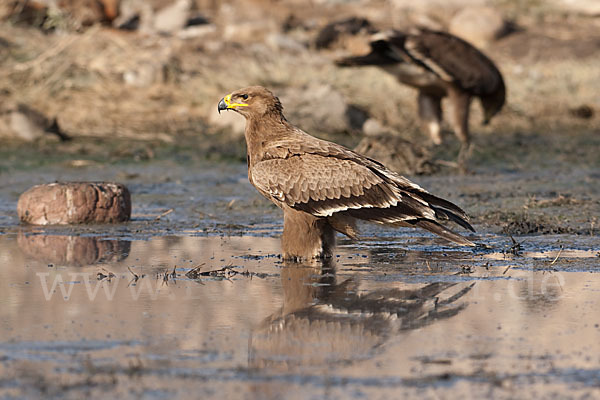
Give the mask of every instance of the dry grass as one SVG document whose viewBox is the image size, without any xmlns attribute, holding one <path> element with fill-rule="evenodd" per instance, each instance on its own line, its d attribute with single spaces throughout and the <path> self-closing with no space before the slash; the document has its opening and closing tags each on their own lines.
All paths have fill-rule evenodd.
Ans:
<svg viewBox="0 0 600 400">
<path fill-rule="evenodd" d="M 34 29 L 14 26 L 6 22 L 1 24 L 0 43 L 0 92 L 4 96 L 3 107 L 19 102 L 27 103 L 51 115 L 57 115 L 65 129 L 75 135 L 102 136 L 120 136 L 168 140 L 175 134 L 211 130 L 204 123 L 222 94 L 246 85 L 261 84 L 276 90 L 287 87 L 304 87 L 316 83 L 331 85 L 342 93 L 349 103 L 359 106 L 384 124 L 406 135 L 417 133 L 415 92 L 374 68 L 340 69 L 333 66 L 332 60 L 340 55 L 342 50 L 318 52 L 314 50 L 282 46 L 276 43 L 278 32 L 264 31 L 253 40 L 223 41 L 227 19 L 244 23 L 243 9 L 232 15 L 216 15 L 217 32 L 195 39 L 145 37 L 94 26 L 82 33 L 66 32 L 45 35 Z M 508 87 L 508 105 L 488 128 L 476 124 L 482 118 L 477 104 L 473 109 L 472 125 L 475 132 L 489 134 L 507 131 L 542 129 L 588 128 L 593 120 L 576 119 L 567 110 L 586 104 L 597 113 L 600 109 L 596 83 L 600 81 L 600 55 L 593 47 L 598 41 L 590 40 L 589 54 L 582 56 L 590 27 L 597 27 L 593 19 L 565 20 L 561 25 L 549 16 L 544 20 L 537 15 L 523 15 L 526 30 L 503 39 L 487 50 L 497 62 L 505 75 Z M 276 22 L 268 24 L 269 30 L 287 16 L 285 8 L 278 6 L 265 16 Z M 316 3 L 301 13 L 320 15 Z M 309 39 L 318 26 L 303 35 Z M 384 24 L 386 16 L 374 13 Z M 540 49 L 540 44 L 550 46 Z"/>
</svg>

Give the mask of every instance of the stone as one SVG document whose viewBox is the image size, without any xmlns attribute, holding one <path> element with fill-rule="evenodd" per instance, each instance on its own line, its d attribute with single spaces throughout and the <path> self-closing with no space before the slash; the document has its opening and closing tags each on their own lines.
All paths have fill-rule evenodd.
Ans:
<svg viewBox="0 0 600 400">
<path fill-rule="evenodd" d="M 18 215 L 21 222 L 36 225 L 59 225 L 89 223 L 114 223 L 128 221 L 131 215 L 131 197 L 128 189 L 123 184 L 106 182 L 66 182 L 37 185 L 29 189 L 19 197 L 17 208 Z"/>
<path fill-rule="evenodd" d="M 368 118 L 365 122 L 362 129 L 364 136 L 377 136 L 391 133 L 391 130 L 382 125 L 377 119 L 373 118 Z"/>
<path fill-rule="evenodd" d="M 291 88 L 276 91 L 284 107 L 284 113 L 290 122 L 311 134 L 320 133 L 343 133 L 360 132 L 364 123 L 368 117 L 365 112 L 353 105 L 347 103 L 343 95 L 330 85 L 314 83 L 307 87 Z"/>
<path fill-rule="evenodd" d="M 154 15 L 153 27 L 155 31 L 164 34 L 174 34 L 181 30 L 185 27 L 190 16 L 191 8 L 192 5 L 191 0 L 177 0 L 168 6 L 156 12 Z"/>
<path fill-rule="evenodd" d="M 17 242 L 19 247 L 23 253 L 28 255 L 32 258 L 51 264 L 73 266 L 80 266 L 111 262 L 117 262 L 126 259 L 130 251 L 131 242 L 118 240 L 105 240 L 95 237 L 52 235 L 29 234 L 21 232 L 17 238 Z"/>
<path fill-rule="evenodd" d="M 477 7 L 468 7 L 464 8 L 455 14 L 451 20 L 449 26 L 449 31 L 453 34 L 469 42 L 478 47 L 483 48 L 507 33 L 508 25 L 499 11 L 491 7 L 483 6 Z"/>
<path fill-rule="evenodd" d="M 15 108 L 9 109 L 6 114 L 8 117 L 6 123 L 2 125 L 7 125 L 7 133 L 12 137 L 27 141 L 34 141 L 52 134 L 58 136 L 59 139 L 65 141 L 71 139 L 60 127 L 56 118 L 49 118 L 37 110 L 25 104 L 18 104 Z"/>
<path fill-rule="evenodd" d="M 431 174 L 437 171 L 437 167 L 432 161 L 429 151 L 424 147 L 415 144 L 399 136 L 384 135 L 364 137 L 354 149 L 357 152 L 380 162 L 392 170 L 400 174 L 414 175 Z"/>
</svg>

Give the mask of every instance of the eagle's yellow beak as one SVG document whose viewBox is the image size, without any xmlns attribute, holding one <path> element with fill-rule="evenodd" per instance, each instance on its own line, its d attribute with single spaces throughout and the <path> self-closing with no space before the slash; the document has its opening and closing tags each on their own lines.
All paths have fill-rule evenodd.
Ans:
<svg viewBox="0 0 600 400">
<path fill-rule="evenodd" d="M 229 94 L 219 101 L 218 106 L 218 112 L 220 113 L 221 110 L 235 109 L 237 107 L 242 107 L 249 106 L 248 104 L 242 103 L 231 103 L 231 94 Z"/>
</svg>

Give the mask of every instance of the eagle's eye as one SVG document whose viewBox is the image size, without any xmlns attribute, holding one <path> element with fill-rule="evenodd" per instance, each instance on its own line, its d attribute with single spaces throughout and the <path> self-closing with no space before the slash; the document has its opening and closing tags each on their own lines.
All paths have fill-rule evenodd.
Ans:
<svg viewBox="0 0 600 400">
<path fill-rule="evenodd" d="M 249 96 L 246 94 L 242 94 L 241 97 L 243 100 L 247 100 Z"/>
</svg>

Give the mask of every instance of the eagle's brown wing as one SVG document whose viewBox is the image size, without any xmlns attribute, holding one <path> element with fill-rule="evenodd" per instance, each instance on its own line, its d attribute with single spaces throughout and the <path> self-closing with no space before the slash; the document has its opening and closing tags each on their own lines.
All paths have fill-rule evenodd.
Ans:
<svg viewBox="0 0 600 400">
<path fill-rule="evenodd" d="M 473 46 L 461 39 L 448 33 L 423 29 L 421 29 L 414 33 L 402 38 L 404 45 L 403 50 L 417 62 L 422 64 L 438 75 L 443 80 L 456 83 L 461 88 L 475 95 L 485 95 L 496 91 L 502 84 L 502 76 L 492 61 Z"/>
<path fill-rule="evenodd" d="M 400 190 L 387 184 L 382 178 L 371 172 L 368 168 L 349 160 L 307 153 L 300 155 L 295 155 L 285 159 L 272 159 L 257 163 L 251 170 L 252 181 L 259 191 L 275 201 L 320 217 L 330 216 L 334 213 L 351 209 L 372 208 L 388 208 L 396 206 L 401 202 L 403 196 Z M 417 215 L 428 214 L 425 203 L 419 203 L 407 197 L 407 202 L 414 203 L 409 215 L 403 217 L 412 219 Z"/>
<path fill-rule="evenodd" d="M 419 226 L 459 243 L 472 245 L 472 243 L 438 224 L 437 220 L 451 220 L 472 231 L 464 212 L 453 204 L 430 194 L 406 179 L 388 170 L 380 164 L 344 148 L 325 141 L 305 143 L 305 151 L 301 153 L 293 153 L 286 145 L 287 156 L 283 158 L 271 158 L 257 163 L 250 169 L 251 181 L 261 193 L 279 205 L 285 204 L 292 208 L 304 211 L 318 217 L 328 217 L 337 212 L 356 218 L 384 224 L 409 225 Z M 306 152 L 307 148 L 314 152 Z"/>
</svg>

